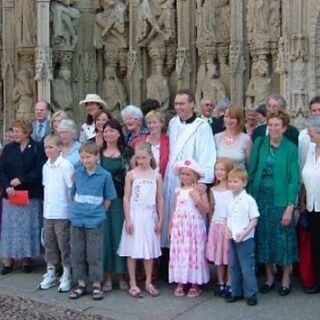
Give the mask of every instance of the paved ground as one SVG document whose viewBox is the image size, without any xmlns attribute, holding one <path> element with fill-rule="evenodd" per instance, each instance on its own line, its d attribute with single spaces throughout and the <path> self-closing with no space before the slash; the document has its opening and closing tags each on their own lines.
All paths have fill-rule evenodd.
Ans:
<svg viewBox="0 0 320 320">
<path fill-rule="evenodd" d="M 56 287 L 46 291 L 37 290 L 44 268 L 42 265 L 34 272 L 27 275 L 18 270 L 5 276 L 0 276 L 0 320 L 13 319 L 35 320 L 40 319 L 79 319 L 98 320 L 102 319 L 127 320 L 136 320 L 140 319 L 153 320 L 189 320 L 193 319 L 200 320 L 204 319 L 231 320 L 265 320 L 269 319 L 280 320 L 284 319 L 297 320 L 310 320 L 320 319 L 320 294 L 314 295 L 306 295 L 301 292 L 300 286 L 296 280 L 291 294 L 286 297 L 279 297 L 276 291 L 269 294 L 259 296 L 259 304 L 254 307 L 248 307 L 243 300 L 232 304 L 227 304 L 220 298 L 212 297 L 212 285 L 208 286 L 200 297 L 195 299 L 190 299 L 186 297 L 178 298 L 172 295 L 173 288 L 164 282 L 156 283 L 161 290 L 161 295 L 155 299 L 147 296 L 141 299 L 134 299 L 128 296 L 126 292 L 122 292 L 117 289 L 105 296 L 104 300 L 97 302 L 92 301 L 91 297 L 87 296 L 75 301 L 69 300 L 66 294 L 58 293 Z"/>
</svg>

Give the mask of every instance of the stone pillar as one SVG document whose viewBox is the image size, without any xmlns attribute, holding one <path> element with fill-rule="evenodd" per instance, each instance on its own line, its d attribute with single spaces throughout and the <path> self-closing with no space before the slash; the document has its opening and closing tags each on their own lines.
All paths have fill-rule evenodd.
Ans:
<svg viewBox="0 0 320 320">
<path fill-rule="evenodd" d="M 14 111 L 12 99 L 12 93 L 14 86 L 14 74 L 15 52 L 15 47 L 14 36 L 15 32 L 14 9 L 14 0 L 2 0 L 2 35 L 3 45 L 2 50 L 3 54 L 2 67 L 2 73 L 3 85 L 3 95 L 4 117 L 4 129 L 11 124 L 14 118 Z"/>
<path fill-rule="evenodd" d="M 35 78 L 37 82 L 38 95 L 38 99 L 44 99 L 50 102 L 51 100 L 51 95 L 50 82 L 53 78 L 52 71 L 52 51 L 50 47 L 50 30 L 49 26 L 50 18 L 50 0 L 37 0 L 37 46 L 35 50 L 36 60 L 36 71 Z"/>
<path fill-rule="evenodd" d="M 230 71 L 231 75 L 230 80 L 230 96 L 232 101 L 240 103 L 244 102 L 244 82 L 246 66 L 245 63 L 245 57 L 247 53 L 245 49 L 244 34 L 244 9 L 245 9 L 243 0 L 234 0 L 230 2 L 231 20 L 230 52 Z"/>
</svg>

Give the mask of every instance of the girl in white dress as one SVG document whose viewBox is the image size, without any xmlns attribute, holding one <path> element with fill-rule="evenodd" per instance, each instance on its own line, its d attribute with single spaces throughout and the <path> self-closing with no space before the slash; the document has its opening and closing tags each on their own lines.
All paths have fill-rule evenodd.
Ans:
<svg viewBox="0 0 320 320">
<path fill-rule="evenodd" d="M 136 168 L 128 172 L 125 182 L 124 199 L 124 209 L 125 219 L 120 243 L 118 251 L 119 256 L 123 256 L 127 257 L 127 263 L 130 280 L 130 285 L 129 294 L 133 297 L 141 297 L 141 291 L 136 282 L 136 259 L 144 259 L 144 267 L 146 275 L 145 290 L 150 296 L 154 297 L 159 295 L 159 291 L 152 285 L 152 275 L 153 259 L 157 258 L 161 255 L 160 242 L 160 237 L 163 215 L 162 176 L 154 170 L 156 164 L 152 154 L 151 144 L 147 142 L 143 142 L 135 145 L 135 158 L 137 166 Z"/>
<path fill-rule="evenodd" d="M 234 168 L 234 161 L 227 158 L 219 158 L 215 164 L 215 184 L 211 189 L 211 195 L 214 206 L 213 212 L 208 216 L 211 216 L 206 251 L 206 256 L 208 260 L 216 265 L 218 282 L 214 290 L 214 295 L 224 297 L 230 290 L 230 278 L 227 271 L 229 244 L 225 235 L 227 214 L 227 209 L 229 204 L 233 198 L 233 194 L 228 188 L 228 173 Z"/>
</svg>

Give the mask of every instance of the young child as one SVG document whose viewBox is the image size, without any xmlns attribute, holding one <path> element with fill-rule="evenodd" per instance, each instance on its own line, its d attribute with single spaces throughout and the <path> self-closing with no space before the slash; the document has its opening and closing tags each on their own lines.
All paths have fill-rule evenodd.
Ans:
<svg viewBox="0 0 320 320">
<path fill-rule="evenodd" d="M 43 168 L 44 203 L 43 207 L 44 223 L 44 237 L 45 257 L 47 264 L 47 273 L 43 276 L 43 280 L 38 287 L 41 289 L 48 289 L 58 284 L 58 280 L 55 267 L 61 260 L 63 268 L 63 272 L 58 289 L 59 292 L 65 292 L 69 291 L 71 286 L 70 261 L 70 226 L 68 209 L 71 199 L 71 195 L 72 179 L 74 171 L 72 164 L 67 160 L 63 158 L 61 154 L 62 142 L 60 138 L 54 135 L 49 135 L 44 140 L 44 148 L 48 159 Z"/>
<path fill-rule="evenodd" d="M 207 259 L 216 265 L 218 282 L 214 290 L 214 295 L 217 296 L 224 297 L 230 290 L 230 281 L 227 268 L 228 262 L 228 250 L 229 246 L 228 241 L 225 236 L 227 213 L 227 209 L 229 204 L 233 198 L 233 194 L 228 188 L 228 173 L 234 168 L 234 163 L 232 160 L 225 158 L 219 158 L 215 164 L 215 184 L 211 189 L 211 193 L 213 201 L 214 207 L 213 213 L 211 219 L 208 236 L 208 240 L 206 250 L 206 255 Z"/>
<path fill-rule="evenodd" d="M 199 285 L 209 282 L 209 272 L 207 262 L 205 258 L 206 234 L 206 228 L 205 215 L 209 210 L 209 203 L 206 191 L 200 194 L 195 186 L 203 173 L 195 161 L 191 159 L 187 159 L 177 163 L 174 169 L 175 174 L 179 176 L 181 183 L 181 188 L 176 188 L 175 193 L 175 198 L 174 211 L 169 225 L 170 247 L 169 274 L 169 283 L 174 282 L 178 284 L 174 292 L 176 296 L 185 296 L 185 285 L 191 283 L 187 296 L 191 298 L 199 296 L 201 292 Z"/>
<path fill-rule="evenodd" d="M 233 168 L 228 175 L 228 187 L 232 192 L 234 197 L 228 207 L 227 226 L 226 235 L 229 240 L 229 271 L 231 275 L 231 284 L 232 294 L 226 297 L 226 302 L 234 302 L 242 299 L 243 294 L 246 299 L 249 306 L 253 306 L 257 304 L 257 281 L 255 273 L 255 259 L 254 236 L 254 231 L 259 215 L 256 201 L 244 190 L 248 180 L 247 172 L 241 168 Z"/>
<path fill-rule="evenodd" d="M 157 258 L 161 255 L 160 242 L 160 234 L 162 223 L 163 213 L 162 179 L 160 174 L 155 171 L 156 165 L 155 160 L 152 153 L 151 144 L 147 142 L 141 142 L 135 146 L 135 158 L 137 166 L 136 168 L 128 172 L 125 182 L 124 201 L 124 206 L 125 220 L 118 252 L 119 256 L 123 256 L 127 257 L 127 263 L 130 280 L 130 285 L 129 294 L 133 297 L 141 297 L 141 291 L 137 284 L 135 272 L 136 270 L 136 259 L 144 259 L 144 267 L 146 276 L 145 285 L 145 290 L 150 296 L 154 297 L 159 295 L 159 291 L 152 283 L 152 275 L 153 259 Z"/>
<path fill-rule="evenodd" d="M 102 260 L 103 254 L 104 221 L 106 218 L 105 210 L 109 208 L 111 200 L 116 199 L 116 193 L 110 173 L 103 169 L 97 162 L 99 158 L 99 150 L 97 146 L 94 142 L 89 141 L 83 144 L 79 150 L 82 165 L 77 168 L 74 175 L 74 184 L 72 192 L 74 199 L 70 207 L 71 235 L 71 257 L 74 279 L 77 280 L 77 287 L 69 293 L 69 299 L 76 299 L 86 294 L 87 290 L 87 286 L 86 279 L 88 275 L 93 284 L 93 289 L 92 296 L 93 300 L 99 300 L 103 299 L 103 292 L 101 288 L 101 283 L 103 276 L 103 264 Z"/>
</svg>

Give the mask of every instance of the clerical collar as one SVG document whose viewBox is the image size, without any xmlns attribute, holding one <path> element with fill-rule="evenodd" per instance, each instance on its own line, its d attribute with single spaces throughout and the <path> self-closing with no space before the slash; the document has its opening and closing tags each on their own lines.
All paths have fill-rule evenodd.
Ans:
<svg viewBox="0 0 320 320">
<path fill-rule="evenodd" d="M 193 113 L 193 114 L 190 118 L 186 120 L 181 120 L 180 118 L 180 121 L 184 124 L 189 124 L 193 122 L 194 122 L 197 117 L 196 113 Z"/>
</svg>

